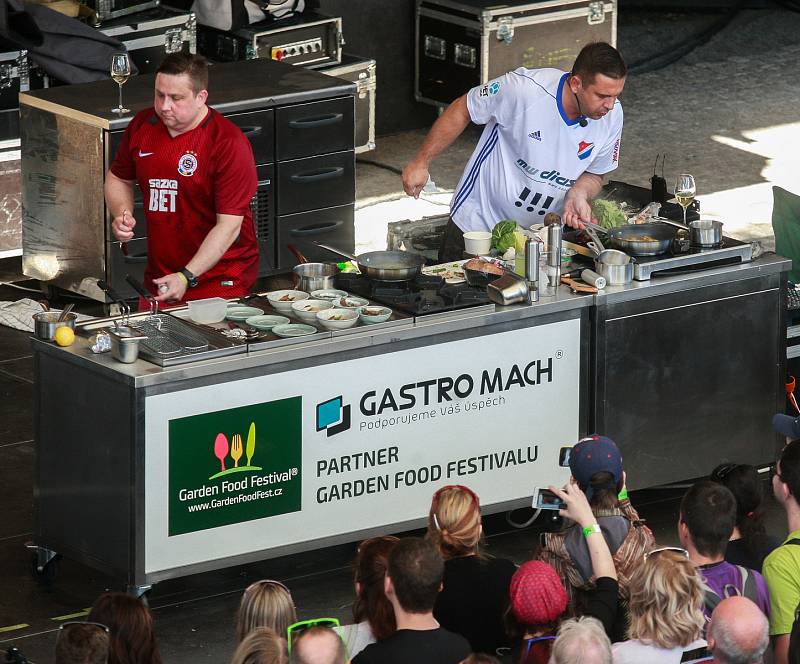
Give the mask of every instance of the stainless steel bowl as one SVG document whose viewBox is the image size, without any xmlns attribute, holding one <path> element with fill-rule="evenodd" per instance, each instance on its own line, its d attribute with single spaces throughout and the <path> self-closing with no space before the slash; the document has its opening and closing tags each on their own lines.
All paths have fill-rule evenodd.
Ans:
<svg viewBox="0 0 800 664">
<path fill-rule="evenodd" d="M 327 263 L 302 263 L 297 265 L 293 268 L 293 272 L 296 278 L 296 289 L 301 291 L 310 292 L 316 290 L 330 290 L 335 288 L 334 279 L 339 270 L 337 264 Z"/>
<path fill-rule="evenodd" d="M 64 321 L 57 322 L 61 312 L 48 312 L 40 312 L 33 315 L 34 323 L 34 333 L 37 338 L 44 340 L 50 341 L 54 340 L 55 331 L 58 327 L 65 326 L 74 330 L 76 325 L 77 314 L 73 313 L 68 313 Z"/>
<path fill-rule="evenodd" d="M 630 262 L 623 264 L 609 264 L 596 259 L 595 264 L 595 271 L 600 275 L 605 278 L 607 285 L 611 286 L 618 285 L 624 285 L 629 284 L 633 278 L 634 263 Z"/>
<path fill-rule="evenodd" d="M 722 240 L 722 233 L 723 223 L 715 220 L 702 219 L 689 222 L 690 241 L 692 245 L 703 247 L 713 247 L 720 244 Z"/>
<path fill-rule="evenodd" d="M 139 342 L 148 338 L 137 330 L 124 326 L 118 326 L 108 330 L 111 340 L 111 354 L 114 359 L 124 363 L 133 363 L 138 359 L 139 351 Z"/>
<path fill-rule="evenodd" d="M 513 304 L 530 302 L 530 289 L 528 283 L 522 278 L 514 274 L 508 272 L 487 285 L 487 293 L 490 300 L 495 303 L 505 306 Z"/>
</svg>

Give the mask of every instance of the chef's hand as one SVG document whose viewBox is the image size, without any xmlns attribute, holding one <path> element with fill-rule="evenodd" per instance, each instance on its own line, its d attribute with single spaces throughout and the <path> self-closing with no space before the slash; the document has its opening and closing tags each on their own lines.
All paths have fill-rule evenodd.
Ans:
<svg viewBox="0 0 800 664">
<path fill-rule="evenodd" d="M 593 216 L 590 202 L 585 196 L 579 193 L 572 191 L 566 195 L 562 217 L 563 222 L 569 226 L 578 229 L 584 229 L 587 223 L 598 223 Z"/>
<path fill-rule="evenodd" d="M 112 231 L 119 242 L 126 242 L 130 240 L 134 237 L 134 228 L 136 224 L 136 221 L 132 214 L 125 209 L 121 214 L 113 219 L 112 224 Z"/>
<path fill-rule="evenodd" d="M 429 171 L 427 165 L 416 161 L 411 161 L 403 171 L 402 176 L 403 187 L 407 195 L 418 198 L 423 188 L 427 183 L 429 179 Z"/>
<path fill-rule="evenodd" d="M 555 487 L 549 487 L 550 490 L 563 501 L 566 505 L 565 509 L 559 510 L 559 515 L 568 518 L 577 523 L 583 528 L 597 522 L 596 518 L 593 514 L 591 507 L 583 491 L 579 488 L 578 484 L 571 479 L 562 490 Z"/>
<path fill-rule="evenodd" d="M 172 273 L 153 280 L 154 285 L 155 284 L 159 294 L 155 299 L 160 302 L 168 302 L 181 301 L 187 289 L 187 284 L 182 275 L 176 273 Z"/>
</svg>

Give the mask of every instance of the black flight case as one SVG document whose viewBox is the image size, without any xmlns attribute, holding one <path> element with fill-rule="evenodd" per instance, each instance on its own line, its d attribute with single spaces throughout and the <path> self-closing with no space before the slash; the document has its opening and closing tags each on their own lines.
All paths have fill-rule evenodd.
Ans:
<svg viewBox="0 0 800 664">
<path fill-rule="evenodd" d="M 617 19 L 617 0 L 508 0 L 502 3 L 495 0 L 416 0 L 416 33 L 415 98 L 419 101 L 439 106 L 446 105 L 470 89 L 521 66 L 532 68 L 553 67 L 568 71 L 582 46 L 591 41 L 604 41 L 616 45 Z"/>
</svg>

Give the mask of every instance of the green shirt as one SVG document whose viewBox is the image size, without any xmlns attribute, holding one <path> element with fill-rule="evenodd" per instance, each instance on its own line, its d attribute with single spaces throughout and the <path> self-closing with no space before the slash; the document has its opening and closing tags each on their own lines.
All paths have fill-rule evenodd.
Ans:
<svg viewBox="0 0 800 664">
<path fill-rule="evenodd" d="M 763 575 L 766 579 L 769 590 L 771 603 L 770 628 L 770 635 L 775 636 L 791 633 L 796 611 L 800 602 L 800 544 L 785 545 L 790 539 L 800 539 L 800 528 L 789 534 L 783 545 L 772 551 L 765 560 L 763 566 Z"/>
</svg>

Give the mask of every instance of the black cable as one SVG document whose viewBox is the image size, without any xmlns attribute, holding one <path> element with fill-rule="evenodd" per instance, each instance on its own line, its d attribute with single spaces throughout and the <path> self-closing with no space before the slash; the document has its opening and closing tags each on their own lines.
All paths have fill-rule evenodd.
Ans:
<svg viewBox="0 0 800 664">
<path fill-rule="evenodd" d="M 681 59 L 696 48 L 705 43 L 728 25 L 744 4 L 744 0 L 739 0 L 732 8 L 710 26 L 702 30 L 677 44 L 671 45 L 659 54 L 649 56 L 633 63 L 628 66 L 628 72 L 632 74 L 639 74 L 659 70 Z"/>
<path fill-rule="evenodd" d="M 369 160 L 361 159 L 357 159 L 355 164 L 362 164 L 367 165 L 386 170 L 399 175 L 402 175 L 402 169 L 386 164 L 380 162 Z"/>
</svg>

